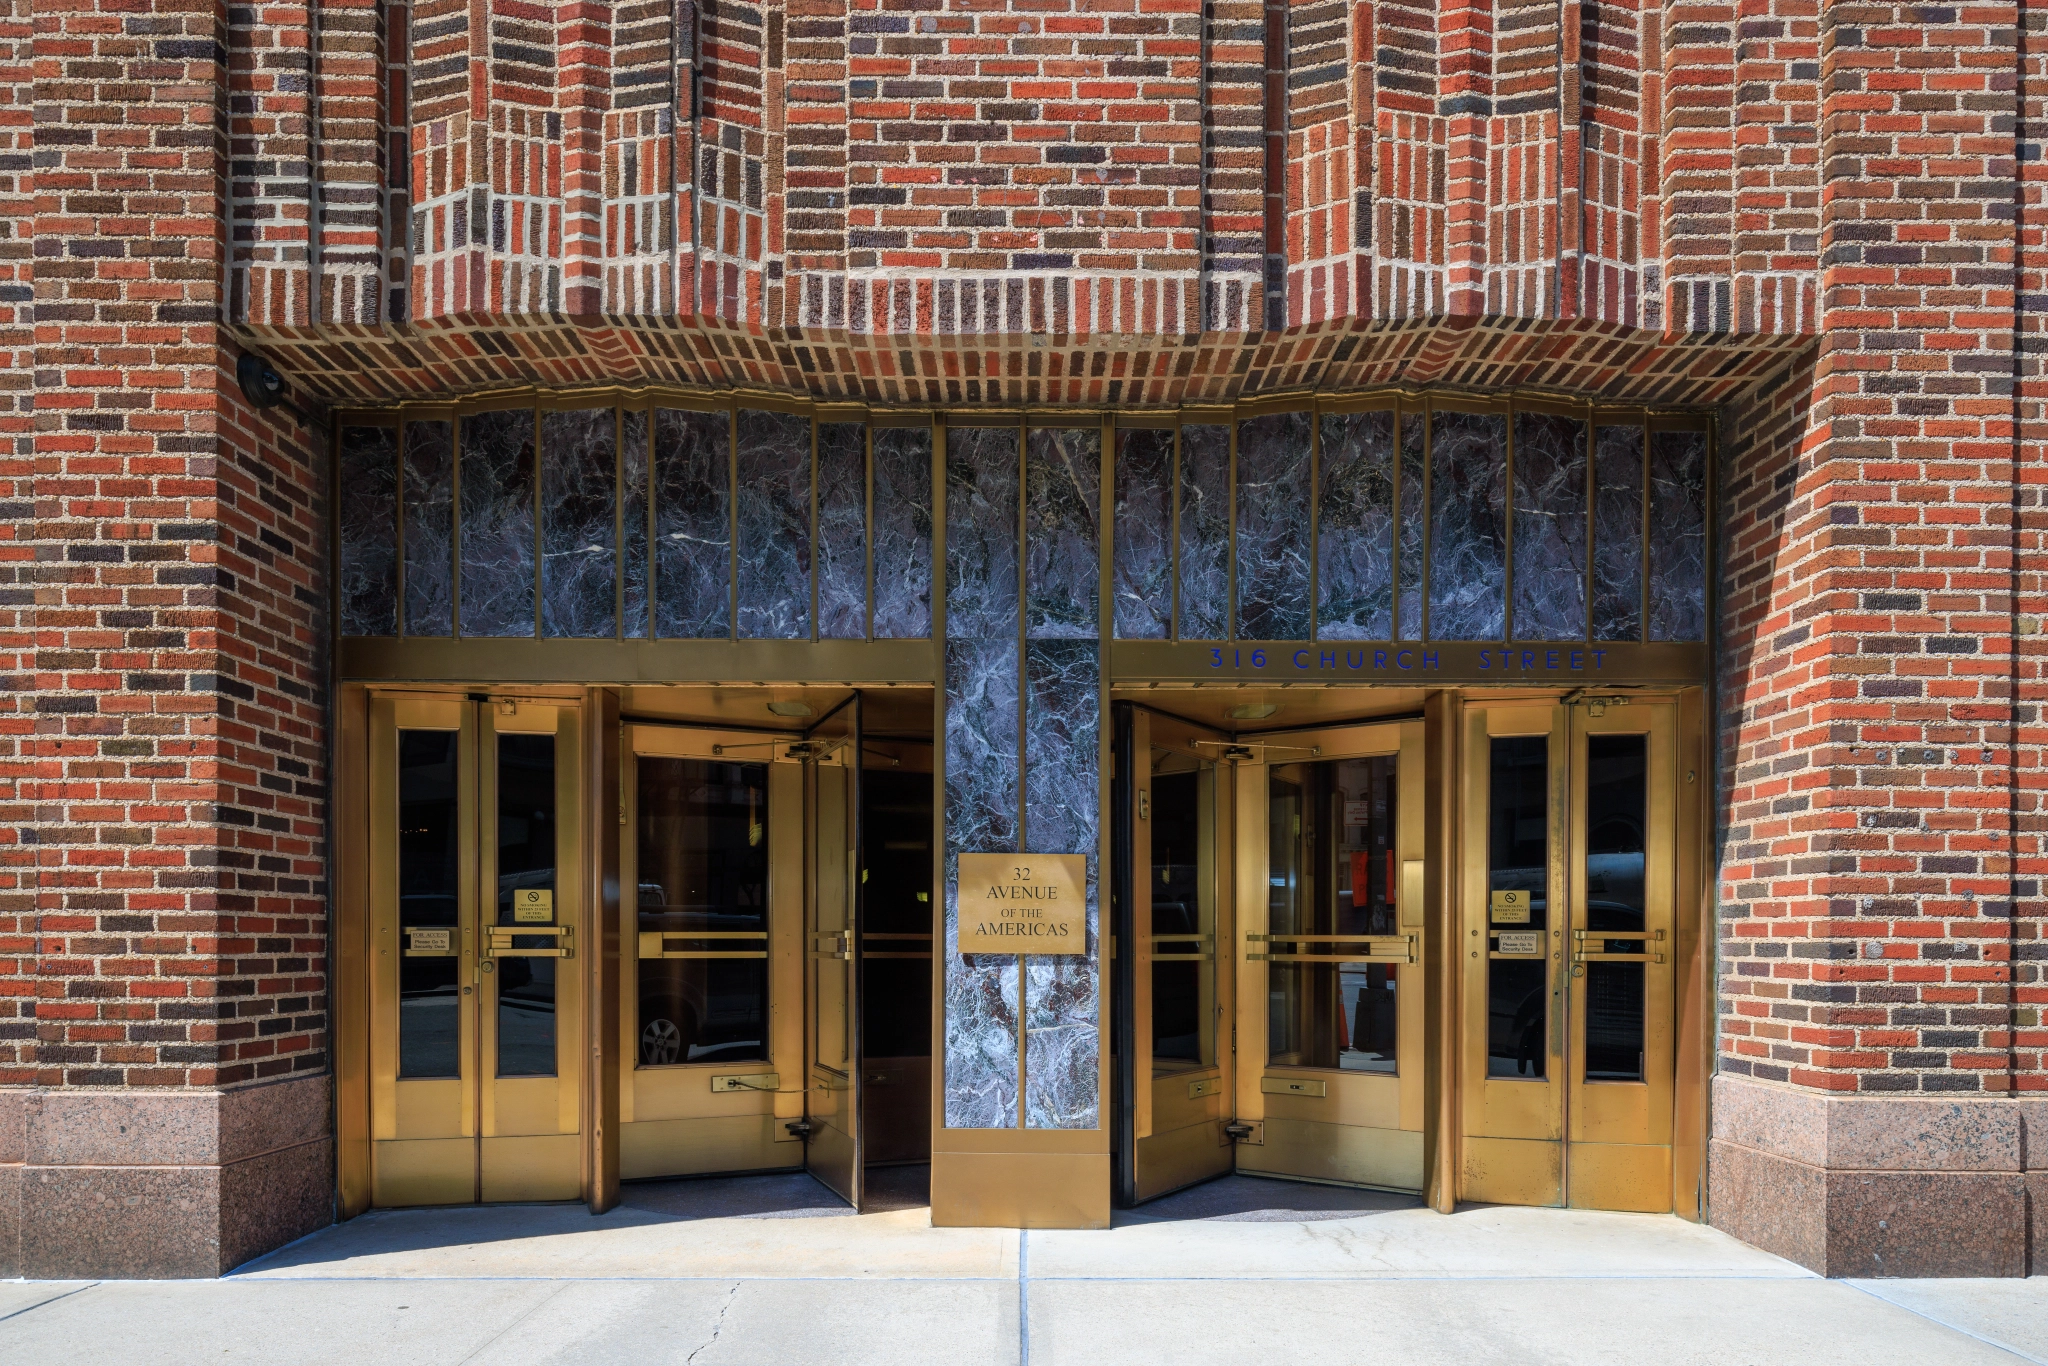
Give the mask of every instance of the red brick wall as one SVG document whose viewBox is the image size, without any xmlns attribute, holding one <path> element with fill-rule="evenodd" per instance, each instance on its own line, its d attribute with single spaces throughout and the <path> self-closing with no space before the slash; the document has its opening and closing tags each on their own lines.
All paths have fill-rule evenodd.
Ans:
<svg viewBox="0 0 2048 1366">
<path fill-rule="evenodd" d="M 33 902 L 8 938 L 0 993 L 34 1029 L 11 1028 L 0 1081 L 60 1085 L 205 1086 L 325 1069 L 324 820 L 325 459 L 292 421 L 250 412 L 237 394 L 222 331 L 231 181 L 251 187 L 245 298 L 278 317 L 307 317 L 304 149 L 303 13 L 286 10 L 231 40 L 215 6 L 164 0 L 139 17 L 133 6 L 84 4 L 38 16 L 34 103 L 60 112 L 36 127 L 35 258 L 32 718 L 18 803 L 31 811 L 24 845 L 7 849 L 9 872 L 33 883 Z M 224 54 L 252 93 L 235 127 L 222 128 Z M 260 154 L 264 164 L 230 172 L 230 142 Z"/>
<path fill-rule="evenodd" d="M 2014 382 L 2017 12 L 2014 7 L 1835 6 L 1819 60 L 1819 142 L 1755 139 L 1745 119 L 1736 224 L 1750 228 L 1759 214 L 1796 228 L 1809 196 L 1767 194 L 1770 180 L 1826 168 L 1818 206 L 1820 337 L 1812 360 L 1733 411 L 1726 491 L 1723 709 L 1727 796 L 1722 876 L 1723 1070 L 1835 1091 L 1997 1092 L 2048 1085 L 2036 1051 L 2015 1048 L 2010 976 L 2017 907 L 2038 927 L 2038 885 L 2015 877 L 2016 775 L 2036 781 L 2040 749 L 2016 728 L 2039 723 L 2015 698 L 2014 513 L 2022 480 Z M 1801 50 L 1797 21 L 1757 27 L 1758 76 L 1793 101 L 1812 72 L 1772 63 Z M 1754 281 L 1789 239 L 1760 227 L 1729 238 Z"/>
</svg>

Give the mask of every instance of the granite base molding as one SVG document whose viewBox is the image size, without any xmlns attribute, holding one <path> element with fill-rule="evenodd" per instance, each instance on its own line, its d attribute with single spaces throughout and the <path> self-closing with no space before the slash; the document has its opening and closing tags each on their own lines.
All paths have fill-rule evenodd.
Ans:
<svg viewBox="0 0 2048 1366">
<path fill-rule="evenodd" d="M 210 1278 L 333 1221 L 334 1179 L 330 1081 L 321 1075 L 223 1091 L 124 1091 L 0 1089 L 0 1276 L 39 1278 Z"/>
<path fill-rule="evenodd" d="M 1832 1277 L 2019 1277 L 2048 1264 L 2048 1222 L 2040 1211 L 2048 1190 L 2048 1100 L 1835 1096 L 1723 1074 L 1714 1079 L 1709 1168 L 1709 1222 L 1739 1238 Z"/>
</svg>

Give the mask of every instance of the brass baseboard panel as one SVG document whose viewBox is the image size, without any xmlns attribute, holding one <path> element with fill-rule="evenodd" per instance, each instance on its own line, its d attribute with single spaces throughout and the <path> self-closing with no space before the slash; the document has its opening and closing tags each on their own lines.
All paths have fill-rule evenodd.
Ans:
<svg viewBox="0 0 2048 1366">
<path fill-rule="evenodd" d="M 377 1207 L 394 1207 L 470 1203 L 475 1183 L 476 1141 L 472 1138 L 382 1140 L 371 1143 L 372 1178 L 370 1203 Z"/>
<path fill-rule="evenodd" d="M 1667 1213 L 1673 1210 L 1672 1149 L 1662 1146 L 1589 1143 L 1574 1143 L 1571 1150 L 1569 1201 L 1571 1208 L 1654 1213 Z"/>
<path fill-rule="evenodd" d="M 1373 1128 L 1267 1116 L 1263 1144 L 1238 1145 L 1235 1165 L 1240 1172 L 1295 1177 L 1345 1184 L 1420 1191 L 1424 1183 L 1424 1135 L 1419 1131 Z"/>
<path fill-rule="evenodd" d="M 741 1115 L 631 1122 L 621 1125 L 620 1140 L 621 1178 L 627 1180 L 758 1170 L 786 1169 L 803 1165 L 802 1145 L 776 1142 L 781 1122 L 768 1115 Z"/>
<path fill-rule="evenodd" d="M 1490 1138 L 1467 1136 L 1462 1141 L 1461 1201 L 1555 1207 L 1563 1202 L 1563 1144 L 1552 1141 Z"/>
<path fill-rule="evenodd" d="M 1207 1119 L 1163 1133 L 1157 1133 L 1136 1142 L 1135 1177 L 1137 1200 L 1146 1201 L 1231 1171 L 1232 1161 L 1231 1145 L 1226 1140 L 1220 1119 Z"/>
<path fill-rule="evenodd" d="M 486 1202 L 575 1200 L 582 1198 L 582 1137 L 576 1134 L 487 1138 L 480 1145 L 482 1199 Z"/>
<path fill-rule="evenodd" d="M 931 1170 L 931 1222 L 934 1227 L 960 1227 L 1106 1229 L 1110 1221 L 1110 1169 L 1108 1153 L 1019 1153 L 934 1151 Z"/>
</svg>

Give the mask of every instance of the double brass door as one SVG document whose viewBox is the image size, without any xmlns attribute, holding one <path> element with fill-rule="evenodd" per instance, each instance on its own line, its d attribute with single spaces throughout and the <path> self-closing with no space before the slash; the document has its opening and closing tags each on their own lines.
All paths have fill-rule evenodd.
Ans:
<svg viewBox="0 0 2048 1366">
<path fill-rule="evenodd" d="M 1461 1196 L 1470 1200 L 1662 1212 L 1672 1209 L 1677 737 L 1677 705 L 1666 699 L 1612 699 L 1468 704 L 1464 720 L 1462 900 Z"/>
<path fill-rule="evenodd" d="M 391 696 L 373 700 L 370 719 L 371 1109 L 372 1200 L 382 1206 L 576 1198 L 583 1189 L 583 994 L 578 955 L 585 927 L 580 766 L 581 711 L 568 703 Z"/>
</svg>

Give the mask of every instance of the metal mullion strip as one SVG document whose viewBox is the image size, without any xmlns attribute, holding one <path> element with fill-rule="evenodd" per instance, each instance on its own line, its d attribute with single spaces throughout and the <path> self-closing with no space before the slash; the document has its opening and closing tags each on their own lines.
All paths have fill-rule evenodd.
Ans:
<svg viewBox="0 0 2048 1366">
<path fill-rule="evenodd" d="M 1402 599 L 1402 552 L 1403 435 L 1408 414 L 1405 403 L 1397 399 L 1392 410 L 1392 441 L 1390 458 L 1392 467 L 1390 521 L 1392 531 L 1390 561 L 1391 591 L 1388 641 L 1390 645 L 1401 639 Z"/>
<path fill-rule="evenodd" d="M 1233 641 L 1238 639 L 1237 520 L 1238 421 L 1234 411 L 1228 422 L 1227 496 L 1226 561 L 1227 574 L 1226 595 L 1226 639 Z"/>
<path fill-rule="evenodd" d="M 737 416 L 739 409 L 736 404 L 730 404 L 725 408 L 728 418 L 728 563 L 729 572 L 728 593 L 728 640 L 739 640 L 738 603 L 738 487 L 737 464 Z"/>
<path fill-rule="evenodd" d="M 449 416 L 451 457 L 451 604 L 451 639 L 459 639 L 462 635 L 460 599 L 462 569 L 461 560 L 462 538 L 462 495 L 461 462 L 465 419 L 456 413 Z"/>
<path fill-rule="evenodd" d="M 652 642 L 656 637 L 658 618 L 656 569 L 658 561 L 656 535 L 658 525 L 656 495 L 657 488 L 655 458 L 657 449 L 656 432 L 658 408 L 651 406 L 647 409 L 645 438 L 646 474 L 646 535 L 644 552 L 647 558 L 647 639 Z"/>
<path fill-rule="evenodd" d="M 623 535 L 624 521 L 624 495 L 623 472 L 625 456 L 623 441 L 623 409 L 615 403 L 613 409 L 614 443 L 614 557 L 615 639 L 623 641 L 625 637 L 624 604 L 625 550 Z"/>
<path fill-rule="evenodd" d="M 1172 483 L 1169 493 L 1169 524 L 1171 540 L 1167 553 L 1170 574 L 1169 599 L 1171 616 L 1168 625 L 1167 639 L 1177 643 L 1181 640 L 1180 630 L 1181 566 L 1181 530 L 1182 426 L 1177 421 L 1172 430 L 1172 444 L 1169 463 Z"/>
<path fill-rule="evenodd" d="M 1308 638 L 1312 641 L 1319 639 L 1319 586 L 1320 416 L 1312 406 L 1308 411 L 1310 433 L 1309 530 L 1308 563 L 1309 571 L 1309 601 Z"/>
<path fill-rule="evenodd" d="M 1650 598 L 1651 506 L 1651 441 L 1653 435 L 1647 413 L 1640 419 L 1641 441 L 1640 463 L 1639 576 L 1640 581 L 1638 643 L 1647 644 L 1650 638 L 1651 602 Z"/>
<path fill-rule="evenodd" d="M 1434 403 L 1425 403 L 1422 416 L 1424 421 L 1422 459 L 1423 496 L 1421 509 L 1422 533 L 1420 552 L 1422 562 L 1419 583 L 1420 606 L 1418 640 L 1424 642 L 1432 641 L 1430 614 L 1430 591 L 1433 579 L 1430 562 L 1432 543 L 1431 513 L 1432 509 Z"/>
<path fill-rule="evenodd" d="M 1518 492 L 1516 484 L 1515 452 L 1514 448 L 1515 408 L 1510 399 L 1504 425 L 1505 459 L 1504 513 L 1504 623 L 1503 640 L 1514 641 L 1514 534 Z"/>
<path fill-rule="evenodd" d="M 863 581 L 864 607 L 864 640 L 874 640 L 874 545 L 875 535 L 874 512 L 874 456 L 873 451 L 874 429 L 870 423 L 862 419 L 864 474 L 864 558 Z"/>
<path fill-rule="evenodd" d="M 402 640 L 407 634 L 406 594 L 407 586 L 407 516 L 406 478 L 408 470 L 406 433 L 407 425 L 402 417 L 397 426 L 396 453 L 397 467 L 395 472 L 397 480 L 395 506 L 396 510 L 397 558 L 397 598 L 394 626 L 395 635 Z M 337 459 L 333 483 L 338 492 L 339 485 L 338 455 L 340 423 L 335 423 Z M 338 494 L 333 504 L 338 514 Z M 339 519 L 337 515 L 330 519 L 338 526 Z M 337 628 L 332 634 L 337 637 L 341 634 Z"/>
<path fill-rule="evenodd" d="M 532 639 L 543 639 L 543 615 L 544 589 L 543 572 L 545 548 L 542 533 L 544 461 L 545 455 L 541 439 L 542 415 L 538 406 L 531 410 L 533 451 L 532 540 L 534 551 L 533 582 L 534 594 Z"/>
<path fill-rule="evenodd" d="M 1597 417 L 1589 406 L 1586 424 L 1586 439 L 1584 445 L 1585 473 L 1585 538 L 1583 574 L 1583 597 L 1585 618 L 1584 641 L 1590 649 L 1595 634 L 1594 615 L 1595 586 L 1593 577 L 1597 551 Z"/>
<path fill-rule="evenodd" d="M 819 425 L 814 413 L 809 422 L 811 449 L 809 466 L 810 470 L 810 501 L 809 524 L 810 546 L 809 562 L 810 610 L 810 640 L 814 642 L 820 639 L 819 622 L 819 564 L 820 558 L 818 477 Z"/>
</svg>

